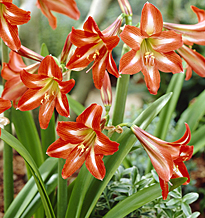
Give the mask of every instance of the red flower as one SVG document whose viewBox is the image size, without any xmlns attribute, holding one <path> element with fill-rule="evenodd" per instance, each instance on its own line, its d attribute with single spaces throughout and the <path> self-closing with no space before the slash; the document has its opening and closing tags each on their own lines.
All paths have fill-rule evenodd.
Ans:
<svg viewBox="0 0 205 218">
<path fill-rule="evenodd" d="M 191 46 L 195 43 L 201 45 L 205 45 L 205 11 L 194 6 L 191 6 L 193 12 L 197 15 L 198 19 L 198 23 L 196 24 L 189 25 L 185 24 L 177 24 L 164 22 L 164 26 L 166 29 L 173 30 L 178 33 L 181 33 L 183 42 L 188 45 Z M 188 47 L 184 45 L 182 47 L 177 49 L 177 51 L 186 62 L 187 62 L 188 66 L 186 74 L 186 80 L 190 79 L 192 75 L 192 70 L 194 70 L 199 76 L 204 77 L 205 77 L 205 58 L 200 54 Z"/>
<path fill-rule="evenodd" d="M 190 181 L 190 177 L 186 167 L 184 163 L 183 162 L 188 160 L 192 157 L 193 153 L 193 146 L 190 146 L 182 145 L 180 150 L 180 154 L 178 158 L 175 160 L 174 161 L 173 175 L 172 175 L 171 179 L 182 177 L 184 177 L 188 178 L 186 182 L 182 185 L 187 185 Z M 159 177 L 160 184 L 162 191 L 162 195 L 164 200 L 167 198 L 168 194 L 168 182 L 167 182 Z"/>
<path fill-rule="evenodd" d="M 79 19 L 80 15 L 80 13 L 74 0 L 37 0 L 37 4 L 38 8 L 40 8 L 42 12 L 48 19 L 50 25 L 54 30 L 57 26 L 57 20 L 55 16 L 50 12 L 53 11 L 54 11 L 65 15 L 71 18 L 76 20 Z"/>
<path fill-rule="evenodd" d="M 189 80 L 191 78 L 192 74 L 192 70 L 196 72 L 199 76 L 204 77 L 205 77 L 205 60 L 204 56 L 203 56 L 194 50 L 184 45 L 183 46 L 177 49 L 177 51 L 180 55 L 187 63 L 188 66 L 186 72 L 186 80 Z"/>
<path fill-rule="evenodd" d="M 183 71 L 181 58 L 172 50 L 174 50 L 182 46 L 182 40 L 181 35 L 176 33 L 173 31 L 162 31 L 163 25 L 163 21 L 162 16 L 160 12 L 156 7 L 149 3 L 147 3 L 143 6 L 141 17 L 140 28 L 132 26 L 126 25 L 122 33 L 120 34 L 121 38 L 132 50 L 128 52 L 121 58 L 120 63 L 120 72 L 123 74 L 135 74 L 142 70 L 143 76 L 144 74 L 146 84 L 151 94 L 157 94 L 160 84 L 160 75 L 158 69 L 164 72 L 178 73 Z"/>
<path fill-rule="evenodd" d="M 20 55 L 12 51 L 11 51 L 9 55 L 10 59 L 9 58 L 9 63 L 3 63 L 3 65 L 1 73 L 2 77 L 7 81 L 5 84 L 5 86 L 2 95 L 3 98 L 6 99 L 14 101 L 14 105 L 15 107 L 17 103 L 21 96 L 25 93 L 28 88 L 25 86 L 20 77 L 20 74 L 23 69 L 32 74 L 36 72 L 37 72 L 38 69 L 40 65 L 40 62 L 27 66 L 24 63 Z"/>
<path fill-rule="evenodd" d="M 60 138 L 50 145 L 47 151 L 47 154 L 52 157 L 62 158 L 67 159 L 62 172 L 62 177 L 65 179 L 73 174 L 76 170 L 80 168 L 85 161 L 86 166 L 90 173 L 98 179 L 102 180 L 105 175 L 105 167 L 102 159 L 104 155 L 111 155 L 118 150 L 119 144 L 110 140 L 110 139 L 101 132 L 101 123 L 102 107 L 96 104 L 91 104 L 88 108 L 84 110 L 82 114 L 77 117 L 76 122 L 58 122 L 57 131 Z"/>
<path fill-rule="evenodd" d="M 104 79 L 105 70 L 107 69 L 109 73 L 113 74 L 114 76 L 119 77 L 119 74 L 111 53 L 113 48 L 116 47 L 119 41 L 117 34 L 121 25 L 122 17 L 117 18 L 115 22 L 106 29 L 101 32 L 92 17 L 88 17 L 87 21 L 84 23 L 83 30 L 77 30 L 73 28 L 70 36 L 70 40 L 77 48 L 74 54 L 70 59 L 66 66 L 68 69 L 77 70 L 82 69 L 86 67 L 93 61 L 94 61 L 92 68 L 93 77 L 96 88 L 100 89 L 102 85 L 103 77 Z"/>
<path fill-rule="evenodd" d="M 26 111 L 31 110 L 41 105 L 39 113 L 39 119 L 41 129 L 46 129 L 48 125 L 52 115 L 55 106 L 58 113 L 62 116 L 69 117 L 69 108 L 68 101 L 66 95 L 73 87 L 76 82 L 72 79 L 68 81 L 62 81 L 62 73 L 52 56 L 46 56 L 41 63 L 37 74 L 30 74 L 24 70 L 21 73 L 21 79 L 24 84 L 29 88 L 24 94 L 19 101 L 18 105 L 18 109 L 22 111 Z"/>
<path fill-rule="evenodd" d="M 7 110 L 11 107 L 11 102 L 8 100 L 6 100 L 2 98 L 0 98 L 0 114 Z M 1 127 L 3 126 L 8 124 L 9 122 L 9 120 L 8 119 L 4 117 L 0 117 L 0 127 Z M 1 128 L 0 129 L 0 136 L 1 134 Z"/>
<path fill-rule="evenodd" d="M 193 151 L 193 146 L 188 146 L 185 144 L 189 143 L 191 135 L 190 130 L 188 124 L 184 124 L 186 125 L 186 132 L 182 138 L 174 142 L 167 142 L 157 138 L 153 136 L 145 131 L 134 125 L 131 128 L 133 132 L 136 136 L 149 156 L 152 163 L 159 177 L 162 190 L 163 199 L 167 199 L 168 189 L 168 183 L 171 178 L 181 177 L 185 176 L 185 177 L 189 178 L 189 176 L 183 161 L 190 159 L 192 155 Z M 178 168 L 182 176 L 177 172 Z"/>
<path fill-rule="evenodd" d="M 0 36 L 7 46 L 11 49 L 16 51 L 20 48 L 21 44 L 18 34 L 18 30 L 17 25 L 21 25 L 27 23 L 30 19 L 30 12 L 27 12 L 19 8 L 13 4 L 12 5 L 12 0 L 0 0 Z"/>
<path fill-rule="evenodd" d="M 205 11 L 194 6 L 191 6 L 191 8 L 195 14 L 196 14 L 198 19 L 198 23 L 196 24 L 189 25 L 185 24 L 177 24 L 164 22 L 163 25 L 166 29 L 173 30 L 178 33 L 181 33 L 182 35 L 183 42 L 188 45 L 192 45 L 195 43 L 201 45 L 205 45 L 205 36 L 204 38 L 205 32 Z"/>
</svg>

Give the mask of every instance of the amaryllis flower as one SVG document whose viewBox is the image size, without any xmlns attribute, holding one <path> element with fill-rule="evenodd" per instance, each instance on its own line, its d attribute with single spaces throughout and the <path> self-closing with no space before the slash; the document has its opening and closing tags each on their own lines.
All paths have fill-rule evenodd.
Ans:
<svg viewBox="0 0 205 218">
<path fill-rule="evenodd" d="M 42 12 L 48 19 L 50 25 L 54 30 L 57 26 L 57 20 L 55 16 L 50 12 L 53 11 L 54 11 L 65 15 L 71 18 L 76 20 L 79 19 L 80 15 L 80 13 L 77 7 L 75 0 L 37 0 L 37 7 L 41 9 Z"/>
<path fill-rule="evenodd" d="M 106 69 L 110 73 L 119 78 L 119 74 L 111 53 L 114 47 L 116 47 L 119 41 L 117 34 L 119 32 L 122 21 L 122 17 L 118 17 L 115 22 L 108 27 L 108 28 L 101 32 L 92 17 L 88 17 L 87 21 L 84 23 L 83 30 L 77 30 L 73 28 L 70 37 L 70 41 L 77 47 L 74 54 L 70 59 L 66 66 L 68 69 L 77 70 L 82 69 L 86 67 L 93 61 L 94 61 L 92 68 L 93 78 L 96 88 L 101 89 L 102 83 Z"/>
<path fill-rule="evenodd" d="M 5 86 L 3 91 L 2 96 L 5 99 L 11 100 L 13 101 L 13 105 L 16 106 L 18 101 L 20 98 L 26 91 L 28 89 L 24 84 L 21 79 L 20 74 L 23 69 L 32 74 L 38 71 L 39 65 L 40 67 L 40 62 L 27 66 L 24 63 L 20 55 L 16 53 L 12 50 L 9 55 L 9 62 L 7 63 L 3 63 L 2 72 L 1 70 L 1 75 L 6 81 Z"/>
<path fill-rule="evenodd" d="M 177 24 L 164 22 L 164 26 L 166 29 L 173 30 L 178 33 L 182 34 L 182 39 L 184 44 L 191 46 L 194 44 L 205 45 L 205 11 L 194 6 L 191 6 L 192 9 L 198 17 L 198 22 L 199 23 L 190 25 L 186 24 Z M 177 51 L 180 55 L 187 63 L 188 65 L 186 73 L 186 80 L 190 79 L 192 75 L 192 70 L 196 72 L 199 76 L 204 77 L 205 77 L 205 58 L 200 54 L 194 50 L 184 45 L 183 46 L 177 49 Z"/>
<path fill-rule="evenodd" d="M 174 142 L 167 142 L 162 140 L 155 137 L 138 127 L 134 125 L 131 128 L 133 132 L 136 136 L 140 142 L 147 153 L 159 177 L 161 181 L 160 183 L 162 190 L 163 199 L 166 199 L 168 193 L 169 192 L 165 191 L 164 185 L 162 188 L 162 182 L 163 180 L 163 184 L 167 184 L 171 178 L 176 178 L 178 174 L 176 170 L 178 165 L 183 166 L 184 166 L 182 162 L 183 161 L 185 161 L 185 156 L 187 160 L 191 158 L 191 156 L 187 156 L 183 151 L 191 149 L 193 149 L 192 146 L 188 146 L 187 144 L 189 143 L 191 135 L 190 130 L 188 124 L 184 124 L 186 125 L 186 131 L 183 137 L 178 140 Z M 184 167 L 181 167 L 183 176 L 187 176 L 187 170 L 185 173 Z"/>
<path fill-rule="evenodd" d="M 0 114 L 7 110 L 11 107 L 11 102 L 8 100 L 6 100 L 0 97 Z M 8 119 L 4 117 L 0 117 L 0 128 L 1 126 L 0 131 L 0 136 L 1 134 L 1 130 L 2 126 L 3 126 L 9 123 L 9 120 Z"/>
<path fill-rule="evenodd" d="M 177 49 L 178 54 L 185 60 L 188 66 L 187 65 L 186 76 L 186 80 L 189 80 L 191 78 L 192 74 L 192 70 L 200 76 L 203 77 L 205 77 L 205 60 L 204 56 L 200 54 L 194 50 L 185 45 L 183 45 L 183 46 Z"/>
<path fill-rule="evenodd" d="M 25 11 L 17 7 L 16 5 L 12 4 L 12 0 L 0 0 L 0 36 L 7 46 L 11 49 L 16 51 L 20 48 L 21 44 L 18 34 L 18 30 L 17 25 L 21 25 L 27 23 L 30 19 L 30 12 Z"/>
<path fill-rule="evenodd" d="M 195 14 L 196 14 L 198 19 L 198 22 L 199 23 L 190 25 L 186 24 L 180 24 L 170 23 L 164 22 L 163 25 L 166 29 L 173 30 L 178 33 L 181 33 L 182 35 L 183 42 L 188 45 L 193 45 L 193 43 L 201 45 L 205 45 L 205 36 L 204 38 L 205 32 L 205 11 L 194 6 L 191 6 L 191 8 Z"/>
<path fill-rule="evenodd" d="M 70 176 L 85 163 L 87 168 L 94 177 L 101 180 L 105 177 L 105 167 L 102 159 L 104 155 L 111 155 L 118 150 L 119 144 L 111 140 L 101 132 L 102 128 L 101 123 L 102 107 L 96 104 L 92 104 L 86 109 L 77 117 L 76 122 L 58 122 L 57 131 L 60 138 L 50 145 L 47 151 L 47 154 L 52 157 L 63 158 L 67 160 L 62 171 L 62 177 L 65 179 Z"/>
<path fill-rule="evenodd" d="M 120 35 L 122 40 L 129 46 L 132 50 L 123 55 L 120 61 L 120 72 L 123 74 L 135 74 L 142 70 L 143 76 L 144 74 L 146 84 L 151 94 L 157 94 L 160 84 L 160 75 L 158 70 L 166 72 L 178 73 L 183 71 L 182 62 L 181 58 L 172 50 L 174 50 L 182 46 L 182 39 L 181 35 L 176 33 L 173 31 L 162 31 L 163 25 L 163 21 L 162 16 L 159 10 L 153 5 L 147 2 L 143 7 L 141 17 L 140 28 L 134 27 L 135 26 L 126 25 L 124 29 Z"/>
<path fill-rule="evenodd" d="M 180 150 L 180 154 L 178 158 L 175 160 L 174 161 L 173 175 L 172 175 L 171 179 L 182 177 L 186 177 L 187 179 L 187 181 L 182 185 L 187 185 L 190 181 L 190 177 L 186 167 L 184 163 L 183 162 L 188 160 L 192 157 L 193 153 L 193 146 L 182 145 Z M 169 190 L 168 184 L 169 183 L 159 177 L 160 184 L 162 191 L 162 195 L 164 200 L 167 198 Z"/>
<path fill-rule="evenodd" d="M 68 101 L 66 95 L 73 87 L 76 82 L 72 79 L 68 81 L 62 81 L 62 73 L 59 67 L 55 61 L 52 56 L 46 56 L 41 63 L 39 67 L 38 74 L 31 74 L 26 71 L 25 70 L 21 71 L 21 79 L 24 84 L 29 88 L 24 94 L 21 98 L 18 103 L 18 109 L 22 111 L 26 111 L 31 110 L 40 106 L 39 115 L 39 119 L 41 129 L 46 129 L 48 125 L 52 115 L 55 106 L 58 113 L 62 116 L 69 117 L 69 108 Z"/>
</svg>

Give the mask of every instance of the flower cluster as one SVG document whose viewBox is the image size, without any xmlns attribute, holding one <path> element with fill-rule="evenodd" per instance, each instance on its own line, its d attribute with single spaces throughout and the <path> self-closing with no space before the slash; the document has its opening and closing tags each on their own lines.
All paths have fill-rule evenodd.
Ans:
<svg viewBox="0 0 205 218">
<path fill-rule="evenodd" d="M 110 25 L 101 32 L 93 17 L 89 16 L 86 20 L 82 29 L 76 29 L 72 26 L 72 30 L 68 35 L 60 57 L 60 62 L 50 54 L 44 57 L 23 46 L 18 35 L 18 26 L 27 23 L 30 19 L 30 13 L 19 8 L 13 4 L 11 0 L 0 0 L 0 36 L 4 42 L 11 50 L 8 63 L 3 63 L 1 74 L 6 81 L 0 100 L 0 113 L 11 107 L 11 101 L 13 101 L 13 106 L 21 111 L 27 111 L 32 110 L 40 106 L 39 115 L 39 121 L 41 129 L 47 129 L 55 108 L 59 115 L 66 117 L 70 115 L 67 95 L 73 88 L 75 84 L 75 79 L 64 79 L 63 74 L 72 71 L 79 71 L 92 65 L 86 72 L 92 70 L 93 79 L 95 87 L 101 91 L 102 100 L 107 113 L 112 103 L 112 93 L 109 73 L 119 79 L 121 73 L 132 75 L 141 71 L 144 76 L 145 83 L 150 93 L 156 95 L 160 86 L 160 71 L 167 73 L 171 72 L 174 74 L 183 72 L 182 58 L 187 64 L 186 79 L 190 79 L 193 69 L 200 77 L 205 77 L 205 58 L 190 47 L 194 44 L 205 45 L 205 11 L 192 6 L 192 9 L 198 18 L 198 23 L 193 25 L 176 24 L 164 22 L 160 11 L 153 4 L 146 2 L 141 13 L 140 27 L 126 25 L 122 27 L 123 19 L 132 16 L 132 10 L 128 0 L 118 0 L 119 4 L 123 13 Z M 108 120 L 102 119 L 103 108 L 96 104 L 92 104 L 77 117 L 76 122 L 63 121 L 58 122 L 57 131 L 59 138 L 46 149 L 48 156 L 67 159 L 62 174 L 62 178 L 67 178 L 80 168 L 84 162 L 91 174 L 99 180 L 103 180 L 106 171 L 102 158 L 106 155 L 111 155 L 118 151 L 118 143 L 109 139 L 102 131 L 110 128 L 105 126 Z M 183 162 L 189 160 L 193 153 L 193 146 L 187 146 L 190 139 L 190 130 L 186 123 L 186 132 L 182 138 L 172 143 L 165 142 L 151 135 L 134 125 L 130 128 L 142 144 L 159 176 L 163 199 L 167 199 L 168 191 L 168 184 L 170 179 L 180 177 L 188 177 L 186 184 L 190 181 L 188 172 Z M 74 0 L 37 0 L 37 6 L 48 19 L 50 25 L 54 30 L 57 26 L 57 20 L 51 11 L 63 14 L 73 19 L 79 19 L 80 13 Z M 121 39 L 130 50 L 120 58 L 119 71 L 112 54 L 113 49 L 118 45 Z M 21 56 L 37 61 L 33 65 L 26 66 Z"/>
</svg>

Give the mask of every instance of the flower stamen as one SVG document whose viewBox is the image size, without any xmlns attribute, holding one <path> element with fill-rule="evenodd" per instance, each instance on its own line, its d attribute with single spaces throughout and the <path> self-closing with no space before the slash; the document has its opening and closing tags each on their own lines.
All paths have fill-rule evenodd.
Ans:
<svg viewBox="0 0 205 218">
<path fill-rule="evenodd" d="M 154 61 L 155 57 L 153 52 L 146 52 L 144 58 L 145 56 L 145 64 L 151 66 L 155 65 L 154 64 Z"/>
<path fill-rule="evenodd" d="M 81 153 L 83 153 L 85 148 L 84 144 L 80 144 L 78 147 L 78 149 L 81 149 Z M 87 150 L 87 149 L 86 148 L 86 150 Z"/>
</svg>

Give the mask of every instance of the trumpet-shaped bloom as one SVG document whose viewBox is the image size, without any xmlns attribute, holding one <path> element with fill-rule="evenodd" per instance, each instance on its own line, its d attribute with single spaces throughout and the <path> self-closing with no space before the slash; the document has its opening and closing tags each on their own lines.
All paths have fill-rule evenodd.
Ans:
<svg viewBox="0 0 205 218">
<path fill-rule="evenodd" d="M 25 11 L 12 4 L 12 0 L 0 0 L 0 36 L 7 46 L 11 49 L 16 51 L 20 48 L 21 44 L 18 34 L 18 30 L 17 25 L 21 25 L 27 23 L 30 19 L 30 12 Z"/>
<path fill-rule="evenodd" d="M 182 39 L 181 35 L 176 33 L 173 31 L 162 31 L 163 25 L 163 21 L 162 16 L 160 12 L 156 7 L 149 3 L 147 3 L 143 6 L 141 17 L 140 28 L 134 27 L 135 26 L 126 25 L 124 29 L 120 35 L 122 40 L 129 46 L 132 50 L 123 55 L 120 61 L 120 72 L 123 74 L 135 74 L 142 70 L 143 76 L 144 74 L 146 84 L 151 94 L 157 94 L 160 84 L 160 75 L 158 69 L 164 72 L 178 73 L 183 71 L 182 62 L 181 58 L 172 50 L 174 50 L 182 46 Z"/>
<path fill-rule="evenodd" d="M 205 77 L 205 58 L 200 54 L 194 50 L 184 45 L 183 46 L 177 49 L 177 51 L 183 59 L 187 62 L 188 66 L 186 73 L 186 80 L 189 80 L 191 78 L 192 74 L 192 70 L 196 72 L 199 76 L 204 77 Z"/>
<path fill-rule="evenodd" d="M 194 6 L 191 6 L 191 8 L 195 14 L 196 14 L 198 19 L 198 22 L 199 23 L 190 25 L 186 24 L 177 24 L 164 22 L 164 24 L 163 24 L 166 29 L 173 30 L 176 32 L 181 33 L 182 35 L 183 42 L 188 45 L 193 45 L 193 43 L 199 44 L 201 45 L 205 45 L 205 36 L 204 38 L 205 32 L 205 11 Z"/>
<path fill-rule="evenodd" d="M 24 84 L 21 79 L 20 74 L 23 69 L 32 74 L 36 72 L 37 72 L 38 69 L 40 65 L 40 62 L 27 66 L 24 63 L 20 55 L 12 51 L 11 51 L 9 55 L 9 62 L 7 63 L 3 63 L 3 65 L 1 73 L 2 77 L 7 81 L 5 84 L 4 91 L 3 89 L 2 97 L 5 99 L 12 100 L 14 104 L 14 106 L 16 106 L 18 101 L 20 98 L 26 91 L 28 89 Z"/>
<path fill-rule="evenodd" d="M 180 153 L 179 157 L 175 160 L 174 161 L 173 175 L 172 175 L 171 179 L 182 177 L 186 177 L 187 179 L 187 181 L 182 185 L 187 185 L 190 181 L 190 177 L 186 167 L 184 163 L 183 162 L 188 160 L 192 157 L 193 153 L 193 146 L 182 145 L 180 149 Z M 159 177 L 160 184 L 162 191 L 162 195 L 164 200 L 167 198 L 169 190 L 168 189 L 168 182 L 167 182 Z"/>
<path fill-rule="evenodd" d="M 174 142 L 167 142 L 157 138 L 136 126 L 135 125 L 131 127 L 132 130 L 140 142 L 147 153 L 160 179 L 160 184 L 162 189 L 162 193 L 163 199 L 167 199 L 168 189 L 168 183 L 171 178 L 181 177 L 185 176 L 187 177 L 188 172 L 184 169 L 186 168 L 182 161 L 190 159 L 192 155 L 191 150 L 193 151 L 193 146 L 188 146 L 187 143 L 189 143 L 191 135 L 190 130 L 188 124 L 184 124 L 186 125 L 186 131 L 183 137 L 178 140 Z M 181 176 L 178 174 L 177 169 L 181 170 Z"/>
<path fill-rule="evenodd" d="M 48 125 L 52 115 L 55 106 L 58 113 L 62 116 L 69 117 L 69 108 L 68 101 L 66 95 L 73 87 L 76 82 L 72 79 L 68 81 L 62 81 L 62 73 L 60 69 L 55 61 L 52 56 L 46 56 L 41 63 L 39 67 L 38 74 L 31 74 L 26 71 L 25 70 L 21 71 L 21 80 L 29 89 L 25 92 L 21 98 L 18 103 L 18 109 L 22 111 L 27 111 L 36 108 L 41 105 L 39 112 L 39 120 L 41 129 L 46 129 Z"/>
<path fill-rule="evenodd" d="M 82 69 L 86 67 L 93 61 L 94 61 L 92 68 L 93 78 L 96 88 L 100 89 L 102 85 L 103 77 L 104 79 L 105 70 L 107 69 L 109 73 L 113 74 L 114 76 L 119 77 L 119 74 L 111 53 L 113 48 L 116 47 L 119 41 L 117 34 L 120 28 L 122 20 L 122 17 L 117 18 L 115 22 L 106 29 L 101 32 L 92 17 L 88 17 L 87 21 L 84 23 L 83 30 L 77 30 L 73 28 L 70 37 L 70 41 L 77 47 L 74 54 L 70 59 L 66 66 L 68 69 L 77 70 Z"/>
<path fill-rule="evenodd" d="M 11 102 L 8 100 L 6 100 L 2 98 L 0 98 L 0 114 L 7 110 L 11 107 Z M 5 125 L 9 123 L 9 120 L 8 119 L 4 117 L 0 117 L 0 127 L 4 126 Z M 0 129 L 0 136 L 1 134 L 1 128 Z"/>
<path fill-rule="evenodd" d="M 50 12 L 53 11 L 54 11 L 65 15 L 71 18 L 76 20 L 79 19 L 80 15 L 80 13 L 74 0 L 37 0 L 37 7 L 41 9 L 42 12 L 48 19 L 50 25 L 54 30 L 57 26 L 57 20 L 55 16 Z"/>
<path fill-rule="evenodd" d="M 166 29 L 173 30 L 178 33 L 181 33 L 183 42 L 188 45 L 191 46 L 195 43 L 201 45 L 205 45 L 205 11 L 194 6 L 191 6 L 192 9 L 198 17 L 198 23 L 193 25 L 181 24 L 168 23 L 164 22 L 164 26 Z M 186 80 L 190 79 L 192 75 L 192 70 L 194 70 L 199 76 L 204 77 L 205 77 L 205 59 L 202 55 L 188 47 L 184 45 L 182 47 L 177 49 L 177 51 L 183 59 L 187 62 L 188 66 L 186 73 Z"/>
<path fill-rule="evenodd" d="M 58 122 L 57 131 L 60 138 L 50 145 L 47 151 L 47 154 L 52 157 L 63 158 L 67 160 L 62 171 L 62 177 L 65 179 L 73 174 L 76 170 L 80 168 L 85 161 L 86 166 L 90 173 L 98 179 L 102 180 L 105 175 L 105 167 L 102 159 L 104 155 L 111 155 L 118 150 L 119 144 L 110 140 L 110 139 L 101 132 L 102 127 L 101 123 L 102 107 L 96 104 L 92 104 L 86 109 L 77 117 L 76 122 Z"/>
</svg>

